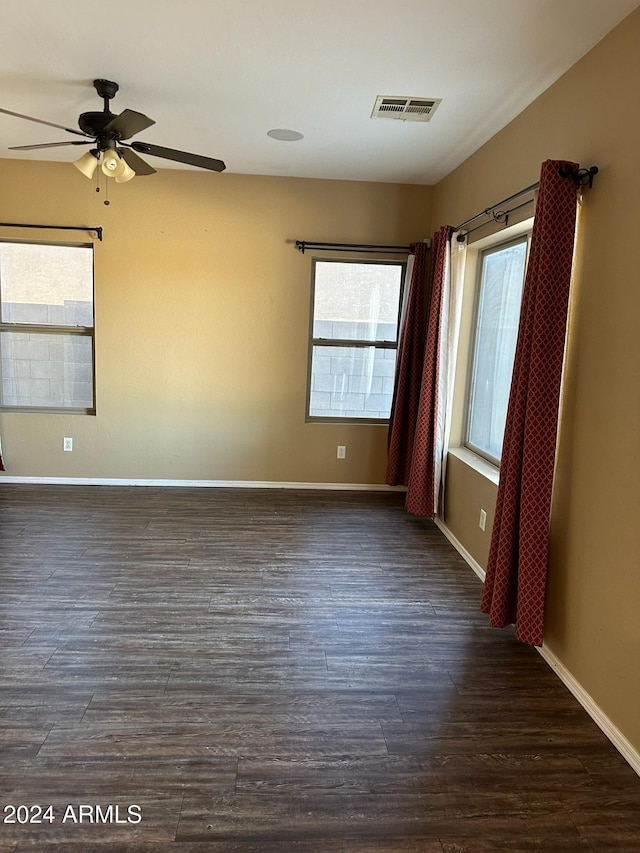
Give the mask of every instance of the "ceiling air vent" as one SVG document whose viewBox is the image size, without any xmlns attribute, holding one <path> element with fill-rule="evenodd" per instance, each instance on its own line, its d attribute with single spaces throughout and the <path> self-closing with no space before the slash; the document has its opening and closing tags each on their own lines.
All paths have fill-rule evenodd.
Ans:
<svg viewBox="0 0 640 853">
<path fill-rule="evenodd" d="M 434 98 L 400 97 L 392 96 L 377 96 L 371 116 L 373 118 L 383 118 L 396 119 L 404 121 L 420 121 L 425 122 L 430 120 L 442 99 Z"/>
</svg>

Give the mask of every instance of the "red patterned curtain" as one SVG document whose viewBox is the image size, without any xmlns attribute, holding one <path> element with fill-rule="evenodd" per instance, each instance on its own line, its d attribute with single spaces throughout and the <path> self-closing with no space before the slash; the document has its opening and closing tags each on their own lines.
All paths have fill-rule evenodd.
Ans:
<svg viewBox="0 0 640 853">
<path fill-rule="evenodd" d="M 520 323 L 503 444 L 497 502 L 481 610 L 489 615 L 490 626 L 497 627 L 515 624 L 517 639 L 537 646 L 542 645 L 548 554 L 548 537 L 555 458 L 560 388 L 563 364 L 576 217 L 576 188 L 573 180 L 558 176 L 558 168 L 565 161 L 546 161 L 543 165 L 522 302 Z M 575 173 L 578 165 L 569 164 Z"/>
<path fill-rule="evenodd" d="M 390 485 L 408 485 L 418 408 L 424 355 L 426 323 L 426 280 L 428 248 L 426 243 L 417 243 L 414 248 L 413 268 L 406 298 L 399 338 L 394 389 L 388 436 L 388 458 L 386 482 Z"/>
<path fill-rule="evenodd" d="M 431 287 L 428 302 L 428 318 L 424 360 L 422 370 L 421 387 L 408 483 L 406 506 L 410 513 L 434 518 L 437 508 L 437 495 L 440 484 L 436 480 L 437 475 L 436 452 L 439 403 L 438 396 L 439 374 L 439 357 L 442 320 L 444 287 L 446 283 L 450 237 L 453 229 L 443 225 L 434 235 L 432 252 Z"/>
</svg>

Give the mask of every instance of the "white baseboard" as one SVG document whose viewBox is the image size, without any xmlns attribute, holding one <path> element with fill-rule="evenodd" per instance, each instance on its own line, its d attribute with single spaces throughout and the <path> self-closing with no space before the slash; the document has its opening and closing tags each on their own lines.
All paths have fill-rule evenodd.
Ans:
<svg viewBox="0 0 640 853">
<path fill-rule="evenodd" d="M 596 724 L 637 774 L 640 775 L 640 754 L 623 734 L 607 716 L 590 695 L 551 650 L 543 643 L 542 647 L 537 648 L 538 652 L 593 720 Z M 483 582 L 487 573 L 469 553 L 440 518 L 436 518 L 435 522 L 438 527 Z"/>
<path fill-rule="evenodd" d="M 380 484 L 321 483 L 303 482 L 206 480 L 142 479 L 132 478 L 36 477 L 21 477 L 2 475 L 0 479 L 0 483 L 68 485 L 115 486 L 164 487 L 210 488 L 250 488 L 312 490 L 387 492 L 406 491 L 405 487 L 397 487 Z"/>
<path fill-rule="evenodd" d="M 582 686 L 549 648 L 544 645 L 536 649 L 602 731 L 630 765 L 635 772 L 640 776 L 640 754 L 607 716 Z"/>
</svg>

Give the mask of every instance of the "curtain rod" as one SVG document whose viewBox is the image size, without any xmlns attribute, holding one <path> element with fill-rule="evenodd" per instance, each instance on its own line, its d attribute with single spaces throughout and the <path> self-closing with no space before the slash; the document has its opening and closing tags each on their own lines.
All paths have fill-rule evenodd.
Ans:
<svg viewBox="0 0 640 853">
<path fill-rule="evenodd" d="M 0 222 L 0 227 L 30 228 L 39 229 L 67 230 L 80 231 L 95 232 L 99 241 L 102 241 L 103 237 L 103 228 L 99 226 L 98 227 L 78 226 L 48 225 L 43 225 L 16 223 L 10 223 Z"/>
<path fill-rule="evenodd" d="M 306 249 L 317 250 L 330 250 L 342 252 L 377 252 L 389 254 L 401 254 L 406 255 L 411 252 L 411 246 L 367 244 L 331 243 L 319 242 L 315 242 L 296 240 L 295 245 L 299 252 L 304 253 Z"/>
<path fill-rule="evenodd" d="M 498 211 L 494 216 L 494 211 L 504 205 L 528 193 L 536 190 L 539 186 L 539 182 L 537 182 L 523 189 L 487 208 L 454 227 L 453 231 L 458 231 L 479 218 L 485 216 L 492 216 L 496 222 L 495 216 L 496 215 L 500 216 L 502 212 Z"/>
<path fill-rule="evenodd" d="M 492 217 L 495 222 L 502 222 L 507 214 L 530 202 L 526 202 L 519 206 L 508 211 L 499 211 L 500 207 L 522 196 L 532 192 L 539 188 L 539 182 L 536 182 L 487 208 L 454 227 L 453 231 L 458 231 L 483 216 Z M 558 176 L 572 178 L 577 187 L 592 186 L 593 178 L 599 171 L 597 166 L 573 171 L 568 163 L 558 166 Z M 474 231 L 481 226 L 477 226 Z"/>
<path fill-rule="evenodd" d="M 508 227 L 508 218 L 510 214 L 533 203 L 533 198 L 531 198 L 514 207 L 503 210 L 499 210 L 492 214 L 494 222 Z M 473 228 L 467 230 L 462 234 L 458 234 L 456 238 L 457 242 L 464 243 L 468 236 L 476 231 L 481 229 L 490 223 L 487 222 L 483 222 Z"/>
</svg>

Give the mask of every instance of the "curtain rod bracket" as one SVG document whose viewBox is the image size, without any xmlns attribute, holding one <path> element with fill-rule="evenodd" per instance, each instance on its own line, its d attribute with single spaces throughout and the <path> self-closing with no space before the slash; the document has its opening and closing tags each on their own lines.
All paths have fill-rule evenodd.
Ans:
<svg viewBox="0 0 640 853">
<path fill-rule="evenodd" d="M 490 217 L 497 223 L 501 222 L 499 216 L 507 215 L 533 201 L 533 197 L 522 204 L 506 210 L 501 210 L 502 206 L 507 204 L 525 195 L 532 194 L 539 188 L 539 181 L 500 201 L 454 227 L 453 231 L 459 231 L 482 217 Z M 569 163 L 565 162 L 558 167 L 557 174 L 561 177 L 570 177 L 574 182 L 577 188 L 592 187 L 594 177 L 599 171 L 597 165 L 575 171 Z M 466 229 L 468 234 L 489 223 L 484 223 L 471 229 Z M 458 242 L 464 242 L 465 235 L 459 234 L 457 238 Z"/>
<path fill-rule="evenodd" d="M 558 167 L 557 173 L 560 177 L 567 178 L 571 178 L 577 188 L 586 187 L 592 188 L 593 183 L 593 178 L 599 172 L 599 168 L 595 166 L 574 171 L 567 162 Z"/>
</svg>

